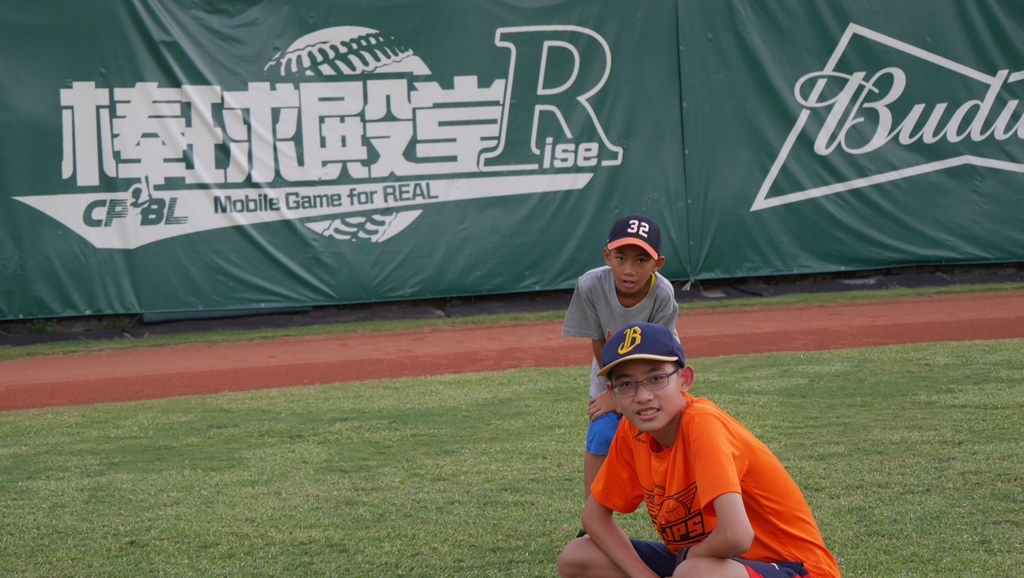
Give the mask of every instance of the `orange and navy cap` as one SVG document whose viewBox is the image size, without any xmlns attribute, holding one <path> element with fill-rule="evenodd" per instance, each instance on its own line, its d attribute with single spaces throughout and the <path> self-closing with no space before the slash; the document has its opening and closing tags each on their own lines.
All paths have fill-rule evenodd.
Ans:
<svg viewBox="0 0 1024 578">
<path fill-rule="evenodd" d="M 597 374 L 604 377 L 618 364 L 631 359 L 646 359 L 660 361 L 677 361 L 681 367 L 685 365 L 685 355 L 682 346 L 669 329 L 662 325 L 654 323 L 635 323 L 616 330 L 603 347 L 601 356 L 602 368 Z"/>
<path fill-rule="evenodd" d="M 661 240 L 660 228 L 653 220 L 641 215 L 635 214 L 623 217 L 616 221 L 612 227 L 608 237 L 607 249 L 610 250 L 627 245 L 635 245 L 641 247 L 655 259 L 660 256 Z"/>
</svg>

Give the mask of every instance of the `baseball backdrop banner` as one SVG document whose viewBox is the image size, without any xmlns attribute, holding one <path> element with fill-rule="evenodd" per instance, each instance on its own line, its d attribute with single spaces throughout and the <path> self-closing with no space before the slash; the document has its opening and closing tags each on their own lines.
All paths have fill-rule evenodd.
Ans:
<svg viewBox="0 0 1024 578">
<path fill-rule="evenodd" d="M 1024 104 L 1024 3 L 1012 0 L 862 0 L 847 2 L 725 0 L 721 2 L 682 2 L 680 19 L 688 229 L 693 251 L 686 267 L 700 279 L 873 269 L 920 264 L 1014 262 L 1024 260 L 1024 195 Z"/>
<path fill-rule="evenodd" d="M 211 0 L 118 0 L 100 3 L 10 0 L 0 19 L 0 319 L 127 313 L 273 308 L 571 288 L 579 274 L 601 263 L 600 248 L 611 222 L 626 212 L 648 213 L 663 226 L 667 278 L 685 280 L 868 269 L 915 264 L 1024 261 L 1024 229 L 1019 224 L 1024 127 L 1020 98 L 1024 5 L 1011 0 L 861 0 L 856 3 L 740 0 L 709 2 L 390 0 L 315 0 L 225 4 Z"/>
<path fill-rule="evenodd" d="M 629 2 L 479 2 L 474 0 L 245 2 L 162 0 L 100 2 L 13 0 L 0 13 L 2 164 L 0 172 L 0 318 L 134 312 L 198 311 L 364 302 L 570 287 L 582 271 L 599 263 L 606 230 L 621 212 L 657 213 L 671 232 L 683 180 L 675 4 L 654 2 L 640 10 Z M 668 253 L 676 277 L 686 276 L 684 256 L 673 246 Z"/>
</svg>

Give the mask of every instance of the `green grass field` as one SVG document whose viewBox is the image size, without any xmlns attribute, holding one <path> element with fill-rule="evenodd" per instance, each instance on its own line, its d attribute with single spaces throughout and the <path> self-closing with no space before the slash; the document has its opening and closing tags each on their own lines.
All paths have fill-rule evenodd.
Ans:
<svg viewBox="0 0 1024 578">
<path fill-rule="evenodd" d="M 556 576 L 554 557 L 579 528 L 585 367 L 356 383 L 106 405 L 0 413 L 0 576 L 415 576 Z M 801 485 L 846 576 L 1014 575 L 1024 561 L 1024 340 L 1011 340 L 691 360 L 698 373 L 694 393 L 710 398 L 742 420 L 775 451 Z M 653 539 L 643 513 L 620 519 L 632 534 Z"/>
</svg>

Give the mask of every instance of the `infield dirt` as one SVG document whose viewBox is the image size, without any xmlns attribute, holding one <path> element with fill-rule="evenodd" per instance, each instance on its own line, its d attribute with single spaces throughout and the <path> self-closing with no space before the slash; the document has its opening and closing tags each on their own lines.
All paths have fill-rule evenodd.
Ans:
<svg viewBox="0 0 1024 578">
<path fill-rule="evenodd" d="M 528 367 L 558 367 L 589 364 L 589 343 L 561 335 L 561 321 L 382 333 L 367 333 L 285 338 L 253 342 L 210 345 L 184 345 L 111 352 L 28 358 L 0 363 L 0 411 L 97 403 L 122 402 L 178 396 L 416 376 L 488 371 Z M 1024 292 L 937 296 L 842 304 L 695 310 L 680 314 L 678 329 L 689 359 L 786 351 L 807 351 L 928 342 L 1024 338 Z"/>
</svg>

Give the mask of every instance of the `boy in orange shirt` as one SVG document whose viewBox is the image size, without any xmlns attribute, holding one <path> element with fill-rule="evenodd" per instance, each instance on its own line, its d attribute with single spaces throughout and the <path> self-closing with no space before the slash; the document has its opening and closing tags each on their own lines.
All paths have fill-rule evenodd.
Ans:
<svg viewBox="0 0 1024 578">
<path fill-rule="evenodd" d="M 708 400 L 689 395 L 695 372 L 685 362 L 683 349 L 668 329 L 658 324 L 633 323 L 615 332 L 602 349 L 602 374 L 609 379 L 608 388 L 616 398 L 623 417 L 603 467 L 594 482 L 581 518 L 587 534 L 570 542 L 557 559 L 561 577 L 778 578 L 840 578 L 839 566 L 824 544 L 813 515 L 799 488 L 773 453 L 745 427 Z M 613 512 L 631 513 L 643 502 L 663 542 L 632 541 L 614 521 Z"/>
</svg>

